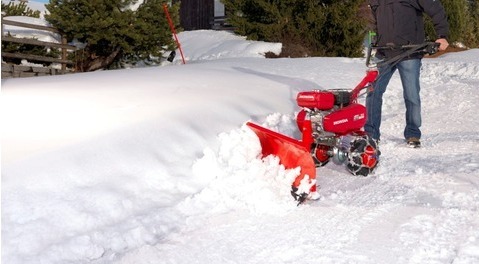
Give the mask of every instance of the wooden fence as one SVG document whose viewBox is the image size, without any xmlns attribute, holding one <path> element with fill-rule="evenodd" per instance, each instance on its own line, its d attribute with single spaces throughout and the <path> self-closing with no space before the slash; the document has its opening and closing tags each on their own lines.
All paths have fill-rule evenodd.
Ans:
<svg viewBox="0 0 479 264">
<path fill-rule="evenodd" d="M 9 25 L 52 32 L 54 33 L 61 34 L 58 30 L 52 27 L 32 24 L 14 21 L 4 20 L 2 16 L 1 23 L 1 42 L 9 42 L 56 48 L 61 49 L 61 58 L 57 58 L 21 53 L 17 53 L 1 52 L 2 60 L 3 62 L 3 58 L 13 58 L 38 61 L 54 63 L 58 63 L 61 64 L 61 69 L 57 69 L 40 67 L 35 67 L 6 64 L 2 63 L 2 78 L 34 76 L 46 75 L 63 74 L 70 72 L 67 68 L 67 65 L 75 65 L 72 60 L 67 59 L 68 50 L 76 51 L 76 47 L 67 44 L 66 38 L 62 36 L 62 43 L 57 43 L 41 41 L 35 39 L 19 38 L 12 36 L 6 36 L 4 33 L 4 25 Z"/>
</svg>

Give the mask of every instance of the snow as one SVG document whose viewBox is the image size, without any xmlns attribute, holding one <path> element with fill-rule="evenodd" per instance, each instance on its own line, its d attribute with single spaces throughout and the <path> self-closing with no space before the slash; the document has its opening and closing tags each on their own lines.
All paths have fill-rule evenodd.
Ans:
<svg viewBox="0 0 479 264">
<path fill-rule="evenodd" d="M 365 74 L 364 58 L 334 58 L 264 59 L 264 52 L 279 52 L 281 46 L 276 43 L 254 42 L 225 32 L 193 31 L 178 34 L 187 62 L 183 66 L 179 54 L 173 63 L 157 67 L 73 74 L 69 75 L 2 80 L 1 104 L 2 190 L 2 262 L 7 263 L 317 263 L 479 263 L 479 121 L 477 117 L 479 94 L 479 50 L 475 49 L 423 60 L 422 83 L 423 117 L 423 148 L 417 149 L 405 148 L 402 136 L 404 121 L 404 107 L 399 75 L 394 76 L 385 95 L 380 167 L 370 177 L 353 177 L 343 167 L 332 163 L 317 169 L 320 198 L 297 207 L 289 193 L 290 184 L 299 170 L 285 170 L 275 157 L 260 158 L 260 146 L 255 134 L 245 126 L 245 122 L 252 121 L 298 138 L 293 115 L 299 110 L 295 103 L 295 95 L 300 91 L 315 89 L 353 88 Z"/>
</svg>

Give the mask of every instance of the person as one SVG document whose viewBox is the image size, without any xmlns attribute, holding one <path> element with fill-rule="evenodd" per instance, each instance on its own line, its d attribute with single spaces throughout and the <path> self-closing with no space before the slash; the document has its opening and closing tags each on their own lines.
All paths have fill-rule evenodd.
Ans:
<svg viewBox="0 0 479 264">
<path fill-rule="evenodd" d="M 406 45 L 421 44 L 425 42 L 425 34 L 423 14 L 427 14 L 431 18 L 438 38 L 435 42 L 439 43 L 439 50 L 445 50 L 449 44 L 447 40 L 449 30 L 449 26 L 444 8 L 439 0 L 369 0 L 369 5 L 371 9 L 375 28 L 377 46 L 383 46 L 392 45 L 397 46 Z M 381 111 L 384 93 L 393 74 L 398 70 L 403 88 L 403 94 L 406 110 L 405 116 L 406 124 L 404 131 L 404 135 L 407 145 L 414 148 L 420 147 L 421 133 L 420 129 L 421 123 L 420 74 L 421 62 L 423 55 L 416 53 L 405 58 L 393 66 L 383 65 L 378 68 L 379 76 L 366 96 L 367 120 L 364 128 L 367 134 L 377 142 L 380 140 Z M 376 56 L 381 59 L 386 60 L 398 55 L 399 50 L 378 50 Z"/>
</svg>

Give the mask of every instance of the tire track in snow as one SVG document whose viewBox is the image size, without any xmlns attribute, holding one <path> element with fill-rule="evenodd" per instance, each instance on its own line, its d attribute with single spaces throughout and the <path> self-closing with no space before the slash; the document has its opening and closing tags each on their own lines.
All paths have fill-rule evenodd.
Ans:
<svg viewBox="0 0 479 264">
<path fill-rule="evenodd" d="M 177 246 L 165 246 L 160 255 L 167 257 L 171 254 L 203 256 L 202 260 L 218 263 L 237 258 L 253 263 L 445 263 L 456 260 L 460 263 L 473 263 L 478 259 L 475 250 L 479 248 L 479 233 L 472 228 L 479 226 L 477 212 L 478 197 L 473 194 L 477 187 L 477 181 L 469 179 L 465 175 L 477 172 L 477 160 L 474 156 L 467 158 L 467 147 L 457 151 L 451 160 L 443 154 L 442 144 L 454 145 L 454 140 L 449 138 L 441 131 L 435 135 L 426 130 L 423 149 L 413 150 L 403 146 L 402 129 L 404 118 L 400 84 L 393 81 L 384 110 L 388 125 L 384 127 L 384 139 L 381 143 L 382 156 L 380 166 L 374 175 L 364 178 L 349 176 L 344 167 L 329 164 L 317 170 L 322 200 L 315 202 L 309 202 L 297 208 L 286 190 L 278 191 L 282 183 L 267 177 L 251 178 L 246 182 L 238 179 L 248 176 L 241 170 L 250 171 L 239 166 L 234 170 L 227 169 L 228 160 L 212 167 L 226 171 L 203 191 L 213 191 L 213 197 L 217 197 L 221 206 L 217 208 L 202 207 L 194 225 L 187 225 L 183 232 L 188 233 L 188 245 L 179 241 Z M 440 101 L 425 105 L 425 111 L 437 108 L 446 111 L 453 106 L 442 88 L 426 82 L 423 89 L 423 98 L 432 99 L 435 94 Z M 241 193 L 255 196 L 254 186 L 262 186 L 255 191 L 272 191 L 274 195 L 260 199 L 262 206 L 255 205 L 255 199 L 241 197 Z M 272 121 L 280 123 L 279 130 L 293 131 L 294 122 L 279 116 Z M 226 259 L 217 253 L 214 241 L 228 237 L 221 249 L 232 258 Z M 454 162 L 469 162 L 457 174 L 454 168 Z M 204 204 L 210 205 L 207 200 L 197 195 L 192 205 Z M 463 143 L 474 144 L 476 139 L 470 135 L 463 136 Z M 442 124 L 425 124 L 426 128 L 437 129 Z M 231 150 L 242 152 L 241 145 L 234 145 Z M 233 188 L 230 182 L 234 182 L 233 196 L 228 195 L 228 188 Z M 199 250 L 196 245 L 207 245 Z M 235 138 L 234 142 L 246 142 Z M 434 163 L 434 157 L 438 158 L 438 164 Z M 447 241 L 463 241 L 452 244 Z M 254 161 L 251 166 L 260 166 Z M 472 88 L 466 86 L 464 92 Z M 440 145 L 437 140 L 443 141 Z"/>
</svg>

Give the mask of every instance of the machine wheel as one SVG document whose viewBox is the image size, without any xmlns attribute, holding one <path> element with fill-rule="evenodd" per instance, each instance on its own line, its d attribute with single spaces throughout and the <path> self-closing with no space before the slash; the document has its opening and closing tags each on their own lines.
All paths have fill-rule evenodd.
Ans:
<svg viewBox="0 0 479 264">
<path fill-rule="evenodd" d="M 328 153 L 330 149 L 330 147 L 324 145 L 320 145 L 315 143 L 316 144 L 312 144 L 311 149 L 311 154 L 313 159 L 316 166 L 317 167 L 321 167 L 325 165 L 329 162 L 331 157 Z"/>
<path fill-rule="evenodd" d="M 352 142 L 348 158 L 347 164 L 347 168 L 353 175 L 358 176 L 367 176 L 377 167 L 380 152 L 376 143 L 373 139 L 366 135 L 364 136 L 358 137 Z"/>
</svg>

